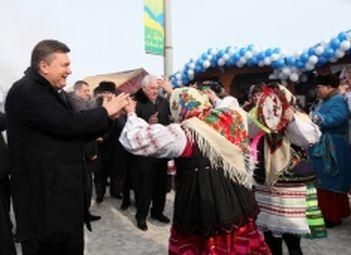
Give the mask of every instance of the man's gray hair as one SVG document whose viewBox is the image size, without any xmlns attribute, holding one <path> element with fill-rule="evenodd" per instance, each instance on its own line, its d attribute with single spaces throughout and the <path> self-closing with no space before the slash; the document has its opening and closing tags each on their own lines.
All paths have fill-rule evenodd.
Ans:
<svg viewBox="0 0 351 255">
<path fill-rule="evenodd" d="M 155 75 L 147 74 L 149 75 L 147 75 L 142 79 L 141 83 L 141 87 L 144 88 L 148 87 L 153 81 L 160 79 L 161 78 Z"/>
</svg>

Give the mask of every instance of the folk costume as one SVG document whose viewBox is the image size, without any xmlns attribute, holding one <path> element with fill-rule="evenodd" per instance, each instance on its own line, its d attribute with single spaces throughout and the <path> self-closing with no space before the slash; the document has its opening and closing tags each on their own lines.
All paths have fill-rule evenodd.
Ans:
<svg viewBox="0 0 351 255">
<path fill-rule="evenodd" d="M 245 113 L 238 107 L 235 98 L 229 97 L 217 101 L 214 109 L 210 102 L 207 95 L 193 88 L 181 88 L 174 91 L 170 100 L 171 113 L 175 121 L 182 124 L 172 124 L 165 126 L 158 124 L 150 125 L 133 114 L 129 114 L 126 125 L 121 135 L 120 140 L 124 147 L 133 154 L 150 155 L 162 158 L 177 158 L 176 189 L 173 224 L 169 241 L 169 254 L 271 254 L 262 237 L 257 230 L 255 220 L 258 208 L 251 190 L 252 178 L 252 164 L 250 157 Z"/>
<path fill-rule="evenodd" d="M 317 142 L 320 136 L 320 131 L 305 114 L 295 111 L 293 121 L 289 122 L 285 115 L 285 111 L 294 104 L 295 99 L 289 91 L 281 86 L 263 86 L 256 106 L 249 114 L 253 126 L 250 130 L 260 128 L 251 144 L 254 150 L 258 150 L 258 165 L 254 173 L 255 182 L 255 194 L 260 210 L 256 223 L 265 234 L 265 238 L 273 254 L 282 254 L 282 238 L 286 242 L 290 254 L 302 254 L 300 246 L 300 236 L 322 237 L 326 235 L 324 223 L 317 205 L 316 191 L 312 184 L 315 176 L 305 148 Z"/>
</svg>

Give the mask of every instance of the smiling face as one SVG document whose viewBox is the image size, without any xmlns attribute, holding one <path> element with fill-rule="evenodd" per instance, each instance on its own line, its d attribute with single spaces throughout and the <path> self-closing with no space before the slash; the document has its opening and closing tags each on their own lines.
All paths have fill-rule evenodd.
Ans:
<svg viewBox="0 0 351 255">
<path fill-rule="evenodd" d="M 159 93 L 159 90 L 160 88 L 158 80 L 153 80 L 146 86 L 142 88 L 145 94 L 150 101 L 155 101 Z"/>
<path fill-rule="evenodd" d="M 66 81 L 67 77 L 71 74 L 70 61 L 69 56 L 65 53 L 53 53 L 44 60 L 42 60 L 39 64 L 39 73 L 50 82 L 50 84 L 58 90 L 64 88 L 66 85 Z"/>
</svg>

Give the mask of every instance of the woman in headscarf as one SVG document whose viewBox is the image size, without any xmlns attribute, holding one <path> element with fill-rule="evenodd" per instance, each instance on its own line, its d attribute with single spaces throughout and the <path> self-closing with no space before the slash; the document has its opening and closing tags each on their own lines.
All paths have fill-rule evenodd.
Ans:
<svg viewBox="0 0 351 255">
<path fill-rule="evenodd" d="M 285 241 L 290 255 L 301 255 L 300 237 L 306 235 L 313 238 L 326 236 L 324 224 L 320 211 L 316 205 L 316 191 L 312 184 L 316 178 L 308 158 L 306 148 L 318 141 L 320 134 L 319 127 L 312 123 L 307 115 L 299 112 L 295 106 L 296 98 L 285 88 L 276 83 L 262 86 L 256 96 L 255 107 L 250 111 L 249 115 L 252 122 L 250 126 L 250 136 L 255 136 L 251 144 L 254 150 L 258 150 L 258 165 L 254 172 L 255 184 L 255 194 L 260 210 L 256 223 L 264 233 L 265 239 L 270 248 L 273 255 L 283 255 L 282 242 Z"/>
<path fill-rule="evenodd" d="M 312 119 L 321 129 L 323 135 L 319 143 L 314 146 L 311 151 L 313 161 L 316 171 L 318 180 L 317 184 L 318 192 L 318 202 L 323 214 L 327 227 L 333 227 L 342 223 L 342 218 L 350 216 L 350 208 L 347 194 L 350 188 L 351 178 L 350 163 L 350 153 L 348 147 L 348 141 L 347 137 L 348 131 L 348 122 L 349 112 L 347 104 L 343 96 L 338 92 L 339 80 L 336 76 L 330 75 L 321 75 L 316 77 L 315 82 L 317 95 L 321 100 L 319 105 L 310 114 Z"/>
<path fill-rule="evenodd" d="M 121 135 L 120 140 L 124 147 L 133 154 L 144 155 L 166 158 L 176 158 L 176 190 L 173 222 L 169 244 L 169 254 L 185 254 L 189 255 L 202 254 L 231 254 L 270 254 L 270 251 L 256 227 L 255 220 L 258 209 L 251 187 L 253 165 L 250 159 L 248 138 L 245 112 L 240 109 L 235 99 L 231 97 L 227 97 L 222 100 L 216 98 L 212 92 L 205 93 L 193 88 L 180 88 L 173 91 L 170 102 L 172 116 L 178 124 L 172 124 L 165 126 L 158 124 L 150 125 L 135 115 L 132 104 L 126 109 L 129 113 L 126 125 Z M 215 101 L 212 106 L 209 96 Z"/>
</svg>

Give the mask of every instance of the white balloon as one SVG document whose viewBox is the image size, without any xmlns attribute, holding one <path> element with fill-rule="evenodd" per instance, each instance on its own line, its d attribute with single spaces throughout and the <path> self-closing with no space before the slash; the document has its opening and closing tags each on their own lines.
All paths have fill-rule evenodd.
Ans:
<svg viewBox="0 0 351 255">
<path fill-rule="evenodd" d="M 211 64 L 210 60 L 205 60 L 203 63 L 203 67 L 205 68 L 209 68 L 211 65 Z"/>
<path fill-rule="evenodd" d="M 318 57 L 314 55 L 313 55 L 309 57 L 308 62 L 311 64 L 315 65 L 318 61 Z"/>
<path fill-rule="evenodd" d="M 241 57 L 238 62 L 243 65 L 247 64 L 246 63 L 246 61 L 245 57 Z"/>
<path fill-rule="evenodd" d="M 284 58 L 287 54 L 287 51 L 285 50 L 281 50 L 280 55 L 279 53 L 280 57 L 280 58 Z"/>
<path fill-rule="evenodd" d="M 285 75 L 282 71 L 281 74 L 280 72 L 278 76 L 279 78 L 279 79 L 283 80 L 287 79 L 287 75 Z"/>
<path fill-rule="evenodd" d="M 176 77 L 177 80 L 181 80 L 181 74 L 179 73 L 177 73 L 175 77 Z"/>
<path fill-rule="evenodd" d="M 223 66 L 225 64 L 225 60 L 222 58 L 220 58 L 217 62 L 218 66 Z"/>
<path fill-rule="evenodd" d="M 270 74 L 268 78 L 271 79 L 278 79 L 279 76 L 277 74 L 271 73 L 273 74 Z"/>
<path fill-rule="evenodd" d="M 343 51 L 339 49 L 335 51 L 335 57 L 338 58 L 343 58 L 345 55 L 345 51 Z"/>
<path fill-rule="evenodd" d="M 212 50 L 211 48 L 210 54 L 213 56 L 217 54 L 218 50 L 214 48 Z"/>
<path fill-rule="evenodd" d="M 283 73 L 287 76 L 291 74 L 291 69 L 288 67 L 284 67 L 282 70 Z"/>
<path fill-rule="evenodd" d="M 191 75 L 194 75 L 194 71 L 195 70 L 189 69 L 187 73 L 188 73 L 189 77 Z"/>
<path fill-rule="evenodd" d="M 341 50 L 346 51 L 350 49 L 351 48 L 351 44 L 350 41 L 346 40 L 345 40 L 341 42 L 340 47 Z"/>
<path fill-rule="evenodd" d="M 308 62 L 305 64 L 305 69 L 311 71 L 309 70 L 313 70 L 315 67 L 315 65 Z"/>
<path fill-rule="evenodd" d="M 224 54 L 222 58 L 226 61 L 228 61 L 230 57 L 228 54 Z"/>
<path fill-rule="evenodd" d="M 289 75 L 289 79 L 293 82 L 297 82 L 299 79 L 299 75 L 296 73 L 292 73 Z"/>
<path fill-rule="evenodd" d="M 324 47 L 320 45 L 321 46 L 319 46 L 315 48 L 315 52 L 318 56 L 323 54 L 324 50 Z"/>
<path fill-rule="evenodd" d="M 273 54 L 272 54 L 270 58 L 272 62 L 279 60 L 279 54 L 275 53 Z"/>
<path fill-rule="evenodd" d="M 328 46 L 330 42 L 331 39 L 330 38 L 326 38 L 328 39 L 324 39 L 321 43 L 321 47 L 322 45 L 325 49 L 326 47 L 327 46 Z"/>
<path fill-rule="evenodd" d="M 261 61 L 258 62 L 258 66 L 261 67 L 262 67 L 266 64 L 263 63 L 265 62 L 261 60 Z"/>
<path fill-rule="evenodd" d="M 271 60 L 270 57 L 266 57 L 263 61 L 266 66 L 269 66 L 271 64 Z"/>
<path fill-rule="evenodd" d="M 195 63 L 193 62 L 192 61 L 189 65 L 190 70 L 191 69 L 195 69 Z"/>
<path fill-rule="evenodd" d="M 253 50 L 252 51 L 253 55 L 257 55 L 261 50 L 260 47 L 254 46 Z"/>
<path fill-rule="evenodd" d="M 246 50 L 245 55 L 246 60 L 250 60 L 248 59 L 252 58 L 253 55 L 251 51 L 247 51 Z"/>
<path fill-rule="evenodd" d="M 230 47 L 229 52 L 228 50 L 228 55 L 231 56 L 235 53 L 236 49 L 234 47 Z"/>
<path fill-rule="evenodd" d="M 236 66 L 240 68 L 244 66 L 244 64 L 239 61 L 236 63 Z"/>
<path fill-rule="evenodd" d="M 182 80 L 178 79 L 177 81 L 177 85 L 181 86 L 182 84 Z"/>
<path fill-rule="evenodd" d="M 299 57 L 300 59 L 301 51 L 295 51 L 293 55 L 294 57 L 298 59 Z"/>
</svg>

